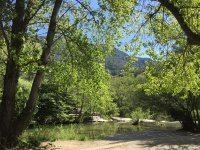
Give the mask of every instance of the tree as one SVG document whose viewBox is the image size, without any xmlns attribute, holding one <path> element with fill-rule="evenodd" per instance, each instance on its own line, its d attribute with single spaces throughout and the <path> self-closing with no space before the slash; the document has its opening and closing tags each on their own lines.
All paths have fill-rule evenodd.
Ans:
<svg viewBox="0 0 200 150">
<path fill-rule="evenodd" d="M 37 124 L 55 124 L 62 123 L 73 122 L 73 117 L 69 115 L 72 111 L 73 109 L 73 102 L 69 94 L 60 90 L 57 84 L 49 82 L 45 82 L 47 83 L 42 84 L 39 95 L 39 102 L 36 113 L 34 116 L 34 122 L 35 120 Z"/>
<path fill-rule="evenodd" d="M 192 1 L 190 0 L 186 1 L 180 0 L 176 1 L 162 0 L 158 0 L 162 6 L 163 6 L 169 10 L 174 17 L 175 17 L 181 28 L 187 37 L 188 44 L 192 45 L 196 45 L 200 46 L 200 40 L 199 27 L 198 23 L 199 17 L 198 13 L 200 8 L 199 5 L 200 4 L 198 0 L 194 0 Z"/>
<path fill-rule="evenodd" d="M 3 38 L 3 42 L 1 39 L 1 52 L 5 52 L 6 57 L 4 62 L 6 62 L 3 83 L 3 91 L 0 112 L 0 147 L 11 147 L 15 145 L 18 137 L 29 124 L 35 109 L 37 103 L 38 91 L 45 73 L 48 62 L 48 59 L 52 46 L 59 38 L 64 36 L 70 39 L 71 36 L 69 32 L 71 28 L 81 30 L 92 39 L 93 44 L 98 45 L 100 42 L 106 49 L 111 50 L 111 48 L 106 48 L 106 43 L 113 46 L 113 39 L 119 38 L 117 30 L 124 22 L 124 16 L 128 21 L 128 14 L 131 14 L 131 9 L 126 8 L 125 12 L 122 11 L 124 6 L 133 5 L 128 1 L 124 3 L 123 7 L 117 3 L 116 4 L 117 8 L 113 8 L 113 4 L 103 0 L 98 2 L 100 11 L 94 11 L 90 8 L 90 4 L 86 1 L 82 1 L 76 0 L 72 1 L 58 0 L 53 1 L 49 0 L 41 0 L 43 1 L 35 0 L 18 0 L 14 1 L 6 0 L 1 0 L 0 13 L 0 25 L 1 35 Z M 17 117 L 16 113 L 16 96 L 19 77 L 28 71 L 35 73 L 30 93 L 22 111 Z M 111 14 L 106 16 L 105 13 L 110 13 Z M 42 33 L 43 38 L 38 35 Z M 43 33 L 47 31 L 44 35 Z"/>
<path fill-rule="evenodd" d="M 144 91 L 140 87 L 141 84 L 146 83 L 146 78 L 143 73 L 140 74 L 135 77 L 132 73 L 126 73 L 120 76 L 115 76 L 110 79 L 110 89 L 113 100 L 116 104 L 119 109 L 119 115 L 122 117 L 130 117 L 132 112 L 133 111 L 137 108 L 140 107 L 144 109 L 147 109 L 152 108 L 151 98 L 150 96 L 145 95 Z"/>
<path fill-rule="evenodd" d="M 6 65 L 6 72 L 4 78 L 4 86 L 2 99 L 0 111 L 1 111 L 0 116 L 1 120 L 0 127 L 0 141 L 1 145 L 7 144 L 11 146 L 15 143 L 16 139 L 27 126 L 29 123 L 32 115 L 34 111 L 35 105 L 36 105 L 35 100 L 38 94 L 38 90 L 44 75 L 44 71 L 38 70 L 34 79 L 28 101 L 27 100 L 26 106 L 22 112 L 19 118 L 16 118 L 15 113 L 15 105 L 17 86 L 18 81 L 20 73 L 19 63 L 17 65 L 17 59 L 19 59 L 20 53 L 23 47 L 24 43 L 24 39 L 26 35 L 27 31 L 27 27 L 29 22 L 36 14 L 38 10 L 30 9 L 35 4 L 32 0 L 27 4 L 27 8 L 25 11 L 25 1 L 21 1 L 17 0 L 15 3 L 15 7 L 12 7 L 13 3 L 9 1 L 1 1 L 2 6 L 1 9 L 1 30 L 3 33 L 4 38 L 7 48 L 7 56 L 8 54 Z M 57 0 L 54 5 L 49 25 L 48 32 L 46 40 L 46 44 L 43 49 L 40 61 L 39 66 L 46 66 L 48 56 L 51 48 L 55 33 L 56 25 L 56 21 L 57 15 L 61 6 L 62 0 Z M 4 9 L 11 6 L 14 10 L 15 14 L 12 20 L 11 32 L 6 34 L 6 27 L 11 20 L 7 20 L 13 17 L 8 14 L 3 13 L 3 11 L 13 11 L 10 9 Z M 43 5 L 41 3 L 40 7 Z"/>
<path fill-rule="evenodd" d="M 138 85 L 136 80 L 133 75 L 127 75 L 129 76 L 117 77 L 113 77 L 110 79 L 111 89 L 110 88 L 112 95 L 113 99 L 119 109 L 119 115 L 122 117 L 130 117 L 130 115 L 132 111 L 135 107 L 137 104 L 138 106 L 138 100 L 136 94 L 138 89 L 137 86 Z"/>
<path fill-rule="evenodd" d="M 167 0 L 158 0 L 158 1 L 145 3 L 144 7 L 147 8 L 142 12 L 146 17 L 146 21 L 141 25 L 147 26 L 146 31 L 144 28 L 143 32 L 149 35 L 155 40 L 147 41 L 144 45 L 149 48 L 148 53 L 157 61 L 152 63 L 152 66 L 148 67 L 146 71 L 149 82 L 147 83 L 146 92 L 152 95 L 160 95 L 162 98 L 158 101 L 165 105 L 167 110 L 174 118 L 182 121 L 183 128 L 187 130 L 199 130 L 197 121 L 199 110 L 198 99 L 198 92 L 193 92 L 199 88 L 193 81 L 198 82 L 198 63 L 195 59 L 199 59 L 197 56 L 200 40 L 200 27 L 198 22 L 199 16 L 199 1 Z M 155 49 L 157 50 L 155 53 Z"/>
<path fill-rule="evenodd" d="M 150 1 L 138 0 L 137 8 L 136 10 L 141 17 L 140 17 L 142 24 L 142 26 L 140 22 L 139 25 L 139 31 L 145 26 L 150 25 L 153 30 L 154 33 L 159 31 L 160 34 L 164 34 L 165 36 L 165 28 L 166 30 L 168 26 L 170 26 L 172 20 L 176 20 L 176 24 L 177 23 L 179 28 L 183 31 L 184 35 L 184 37 L 189 45 L 194 45 L 199 46 L 200 44 L 200 36 L 199 31 L 200 33 L 199 20 L 199 13 L 200 9 L 199 4 L 200 4 L 198 0 L 185 0 L 187 1 L 181 0 L 162 0 Z M 151 26 L 151 21 L 156 21 L 158 26 L 162 26 L 162 30 L 158 30 L 154 27 L 156 26 Z M 175 27 L 172 31 L 176 32 Z"/>
<path fill-rule="evenodd" d="M 199 55 L 198 48 L 194 48 L 190 50 L 194 53 L 189 52 L 181 53 L 172 53 L 174 52 L 169 53 L 167 60 L 160 61 L 155 63 L 145 71 L 149 81 L 144 85 L 146 93 L 156 95 L 161 95 L 167 99 L 164 102 L 167 110 L 172 116 L 173 118 L 177 119 L 182 122 L 183 129 L 193 131 L 200 131 L 200 126 L 199 124 L 200 120 L 199 109 L 200 111 L 199 90 L 198 92 L 200 79 L 199 76 Z"/>
<path fill-rule="evenodd" d="M 102 115 L 110 115 L 116 112 L 116 107 L 112 100 L 110 96 L 109 90 L 109 86 L 107 82 L 110 78 L 109 73 L 105 69 L 104 60 L 105 62 L 105 52 L 100 48 L 98 48 L 90 42 L 87 37 L 81 38 L 79 35 L 81 31 L 77 31 L 70 37 L 74 40 L 70 41 L 64 41 L 68 39 L 60 40 L 56 48 L 53 49 L 51 57 L 50 69 L 50 73 L 48 75 L 49 80 L 46 82 L 50 82 L 58 85 L 60 90 L 69 94 L 74 105 L 74 110 L 75 108 L 77 116 L 76 118 L 76 122 L 80 122 L 83 121 L 84 115 L 89 115 L 85 117 L 91 117 L 94 113 L 98 113 Z M 70 56 L 68 52 L 68 51 L 70 51 Z"/>
</svg>

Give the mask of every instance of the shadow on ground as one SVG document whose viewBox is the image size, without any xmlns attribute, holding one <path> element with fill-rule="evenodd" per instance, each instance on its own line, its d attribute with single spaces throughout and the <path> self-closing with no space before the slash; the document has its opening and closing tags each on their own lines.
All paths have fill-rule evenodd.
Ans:
<svg viewBox="0 0 200 150">
<path fill-rule="evenodd" d="M 104 140 L 113 141 L 112 144 L 123 143 L 128 143 L 132 141 L 139 141 L 141 142 L 137 145 L 146 149 L 150 149 L 156 147 L 155 149 L 164 150 L 179 150 L 197 149 L 197 147 L 200 147 L 200 134 L 196 134 L 187 132 L 175 131 L 148 131 L 144 132 L 130 133 L 123 134 L 119 134 L 111 136 L 107 136 Z"/>
<path fill-rule="evenodd" d="M 57 149 L 62 150 L 197 150 L 200 146 L 200 134 L 196 134 L 185 132 L 164 130 L 153 130 L 149 131 L 145 131 L 128 133 L 118 134 L 112 136 L 108 136 L 102 139 L 103 140 L 85 141 L 59 141 L 44 143 L 43 144 L 44 147 L 39 147 L 43 150 L 53 150 Z"/>
</svg>

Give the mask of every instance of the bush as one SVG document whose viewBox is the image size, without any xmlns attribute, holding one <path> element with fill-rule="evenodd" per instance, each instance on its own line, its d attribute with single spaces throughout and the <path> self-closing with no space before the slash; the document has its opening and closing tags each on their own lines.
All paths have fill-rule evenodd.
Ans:
<svg viewBox="0 0 200 150">
<path fill-rule="evenodd" d="M 38 110 L 35 116 L 35 120 L 40 124 L 51 124 L 64 123 L 73 121 L 73 118 L 69 115 L 73 108 L 72 105 L 74 104 L 70 104 L 71 100 L 67 93 L 60 92 L 57 86 L 52 84 L 43 84 L 41 88 L 39 97 L 39 101 Z"/>
<path fill-rule="evenodd" d="M 32 83 L 30 81 L 20 78 L 19 80 L 19 84 L 17 88 L 16 101 L 16 111 L 19 115 L 23 109 L 24 108 L 30 92 Z"/>
<path fill-rule="evenodd" d="M 134 119 L 138 120 L 139 119 L 152 119 L 153 118 L 153 114 L 151 113 L 149 109 L 148 109 L 145 111 L 143 111 L 141 107 L 136 108 L 131 114 L 131 117 Z"/>
</svg>

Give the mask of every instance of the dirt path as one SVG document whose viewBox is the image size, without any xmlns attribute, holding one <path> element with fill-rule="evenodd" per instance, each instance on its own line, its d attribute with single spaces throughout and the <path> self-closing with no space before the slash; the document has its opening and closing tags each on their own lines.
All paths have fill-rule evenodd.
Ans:
<svg viewBox="0 0 200 150">
<path fill-rule="evenodd" d="M 106 140 L 94 141 L 57 141 L 50 143 L 46 142 L 42 144 L 40 148 L 42 149 L 51 150 L 195 150 L 199 147 L 200 149 L 200 134 L 195 134 L 187 133 L 172 131 L 147 131 L 145 132 L 141 132 L 126 134 L 118 134 L 113 136 L 109 136 L 104 139 Z"/>
</svg>

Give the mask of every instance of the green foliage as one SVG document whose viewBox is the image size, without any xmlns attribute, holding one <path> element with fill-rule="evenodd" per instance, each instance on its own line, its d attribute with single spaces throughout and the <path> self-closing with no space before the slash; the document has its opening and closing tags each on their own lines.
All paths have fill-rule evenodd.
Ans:
<svg viewBox="0 0 200 150">
<path fill-rule="evenodd" d="M 145 83 L 146 77 L 142 74 L 141 74 L 136 77 L 132 74 L 128 73 L 118 77 L 116 76 L 111 78 L 110 80 L 112 97 L 114 101 L 117 105 L 119 109 L 119 112 L 120 116 L 125 117 L 123 116 L 130 117 L 131 112 L 136 108 L 139 107 L 147 108 L 149 107 L 149 103 L 150 97 L 146 96 L 142 89 L 140 87 L 140 83 L 141 85 L 144 81 Z"/>
<path fill-rule="evenodd" d="M 183 54 L 179 54 L 169 53 L 168 58 L 167 60 L 153 64 L 153 66 L 147 68 L 146 73 L 147 76 L 149 80 L 149 83 L 145 85 L 146 89 L 146 92 L 150 94 L 152 93 L 156 94 L 160 94 L 164 91 L 167 93 L 171 93 L 175 96 L 180 96 L 183 100 L 188 98 L 188 91 L 191 91 L 194 95 L 198 96 L 199 92 L 198 93 L 199 85 L 199 71 L 198 64 L 199 66 L 198 54 L 199 56 L 198 51 L 194 54 L 187 53 Z M 150 85 L 152 86 L 147 86 Z"/>
<path fill-rule="evenodd" d="M 71 99 L 68 94 L 63 92 L 59 91 L 58 86 L 54 84 L 43 84 L 40 91 L 39 102 L 37 110 L 38 108 L 38 110 L 36 114 L 35 115 L 35 121 L 40 124 L 54 124 L 61 123 L 72 122 L 73 120 L 73 118 L 68 114 L 72 111 L 73 107 L 73 103 Z"/>
<path fill-rule="evenodd" d="M 78 121 L 83 121 L 85 117 L 89 117 L 94 113 L 99 113 L 106 116 L 117 113 L 117 109 L 116 105 L 112 101 L 109 91 L 109 86 L 107 80 L 110 78 L 108 73 L 106 72 L 102 62 L 105 56 L 102 49 L 92 45 L 86 37 L 82 37 L 82 33 L 76 32 L 72 35 L 73 41 L 64 41 L 67 39 L 61 39 L 54 47 L 53 52 L 51 55 L 51 62 L 49 65 L 49 73 L 47 76 L 46 84 L 42 86 L 39 97 L 40 101 L 38 107 L 38 111 L 35 118 L 39 123 L 61 123 L 75 121 L 68 115 L 71 113 L 76 113 L 73 115 L 77 115 Z"/>
<path fill-rule="evenodd" d="M 36 65 L 40 59 L 40 58 L 42 51 L 42 44 L 43 46 L 42 39 L 40 42 L 38 39 L 34 41 L 31 40 L 33 39 L 26 39 L 28 40 L 24 41 L 23 49 L 21 49 L 20 53 L 18 58 L 16 58 L 16 63 L 20 66 L 21 70 L 24 74 L 26 74 L 30 72 L 34 72 L 40 69 L 42 69 L 42 67 Z"/>
<path fill-rule="evenodd" d="M 48 141 L 63 140 L 78 140 L 82 141 L 89 140 L 100 140 L 107 136 L 116 134 L 121 133 L 126 133 L 142 131 L 143 131 L 149 128 L 141 127 L 135 127 L 131 125 L 133 124 L 128 124 L 122 123 L 124 124 L 114 123 L 101 123 L 97 124 L 77 124 L 50 126 L 41 126 L 33 129 L 29 129 L 24 132 L 20 138 L 20 142 L 19 149 L 25 147 L 25 148 L 30 147 L 36 147 L 42 142 Z"/>
<path fill-rule="evenodd" d="M 141 107 L 137 107 L 131 114 L 131 116 L 132 118 L 137 120 L 140 119 L 152 119 L 153 118 L 153 114 L 151 113 L 149 109 L 145 110 L 141 110 L 143 109 Z"/>
<path fill-rule="evenodd" d="M 94 46 L 86 37 L 81 37 L 79 33 L 75 33 L 74 38 L 77 42 L 69 41 L 65 45 L 61 39 L 55 48 L 51 58 L 52 60 L 50 65 L 51 69 L 49 71 L 48 82 L 54 83 L 58 85 L 60 91 L 67 92 L 70 96 L 74 104 L 75 109 L 79 111 L 80 116 L 83 112 L 86 114 L 91 114 L 95 112 L 105 115 L 115 114 L 117 111 L 115 104 L 112 101 L 109 91 L 109 86 L 107 82 L 111 76 L 105 71 L 105 68 L 103 64 L 103 60 L 105 56 L 103 49 L 99 47 Z"/>
<path fill-rule="evenodd" d="M 0 43 L 0 97 L 2 97 L 3 89 L 3 76 L 5 72 L 5 64 L 6 60 L 5 62 L 6 58 L 6 54 L 7 56 L 6 51 L 6 47 L 5 43 L 1 38 Z M 1 35 L 1 30 L 0 33 Z M 0 101 L 1 103 L 1 98 Z"/>
<path fill-rule="evenodd" d="M 199 125 L 197 120 L 200 120 L 199 113 L 200 106 L 199 95 L 199 84 L 200 80 L 199 71 L 199 53 L 197 47 L 192 47 L 194 48 L 190 49 L 193 53 L 189 52 L 189 50 L 183 53 L 169 53 L 168 58 L 160 62 L 153 63 L 151 67 L 146 69 L 146 74 L 149 80 L 144 86 L 146 93 L 150 95 L 161 95 L 165 97 L 164 104 L 165 102 L 166 107 L 165 107 L 172 116 L 174 118 L 179 120 L 183 122 L 183 127 L 188 130 L 199 130 Z"/>
<path fill-rule="evenodd" d="M 124 77 L 115 77 L 111 78 L 110 83 L 111 81 L 111 90 L 112 96 L 119 109 L 119 112 L 120 116 L 129 116 L 131 112 L 131 111 L 134 107 L 135 103 L 137 103 L 136 91 L 137 91 L 136 86 L 137 85 L 133 76 L 126 77 L 126 76 Z"/>
<path fill-rule="evenodd" d="M 30 81 L 23 79 L 19 79 L 19 84 L 17 90 L 17 95 L 16 100 L 17 98 L 16 103 L 16 109 L 18 114 L 22 111 L 25 106 L 24 106 L 26 101 L 27 101 L 29 94 L 29 93 L 31 89 L 32 83 Z"/>
</svg>

